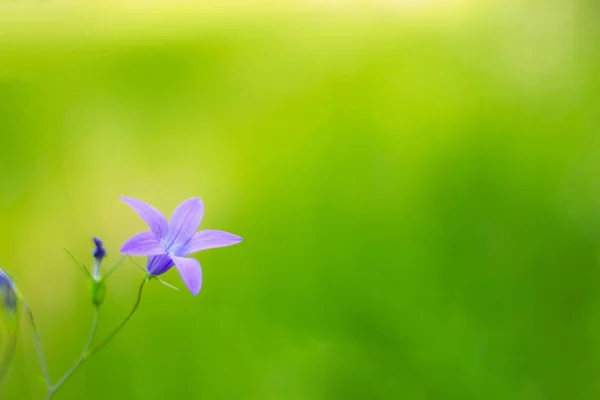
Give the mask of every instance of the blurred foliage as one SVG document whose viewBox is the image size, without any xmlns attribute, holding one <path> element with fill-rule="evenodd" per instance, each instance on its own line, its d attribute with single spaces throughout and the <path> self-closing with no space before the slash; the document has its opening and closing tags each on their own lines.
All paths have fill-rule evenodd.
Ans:
<svg viewBox="0 0 600 400">
<path fill-rule="evenodd" d="M 204 287 L 198 298 L 151 283 L 138 313 L 121 335 L 74 376 L 55 399 L 415 399 L 591 399 L 600 397 L 600 281 L 598 259 L 600 234 L 600 60 L 597 7 L 576 7 L 568 2 L 499 2 L 494 6 L 433 13 L 308 11 L 284 12 L 237 12 L 145 10 L 69 12 L 59 9 L 0 12 L 0 266 L 12 275 L 36 314 L 52 376 L 56 379 L 77 359 L 92 318 L 84 277 L 62 250 L 66 246 L 84 263 L 92 263 L 92 235 L 102 237 L 109 251 L 108 263 L 117 261 L 120 244 L 145 226 L 117 197 L 121 195 L 138 196 L 168 213 L 186 197 L 202 196 L 207 208 L 202 228 L 228 230 L 246 239 L 240 246 L 197 254 L 204 268 Z M 22 326 L 16 357 L 0 392 L 2 400 L 40 400 L 45 393 L 29 329 Z M 100 321 L 100 335 L 105 335 L 129 311 L 142 275 L 133 263 L 125 263 L 110 279 Z M 165 278 L 181 287 L 176 271 Z"/>
</svg>

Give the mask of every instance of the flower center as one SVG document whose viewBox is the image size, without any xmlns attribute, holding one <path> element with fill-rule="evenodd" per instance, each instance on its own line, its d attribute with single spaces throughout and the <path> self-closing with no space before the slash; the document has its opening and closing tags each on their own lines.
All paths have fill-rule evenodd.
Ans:
<svg viewBox="0 0 600 400">
<path fill-rule="evenodd" d="M 180 252 L 183 246 L 179 245 L 175 243 L 169 243 L 165 240 L 161 240 L 161 244 L 165 250 L 166 253 L 170 256 L 180 256 L 179 252 Z"/>
</svg>

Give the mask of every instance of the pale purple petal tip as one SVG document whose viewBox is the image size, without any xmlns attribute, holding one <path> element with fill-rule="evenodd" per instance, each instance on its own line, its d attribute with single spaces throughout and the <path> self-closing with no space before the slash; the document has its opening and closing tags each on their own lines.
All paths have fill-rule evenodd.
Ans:
<svg viewBox="0 0 600 400">
<path fill-rule="evenodd" d="M 159 241 L 156 238 L 153 232 L 147 231 L 135 235 L 126 242 L 121 249 L 121 253 L 133 256 L 147 256 L 164 254 L 165 252 Z"/>
<path fill-rule="evenodd" d="M 185 244 L 195 233 L 197 231 L 203 217 L 204 211 L 204 204 L 200 198 L 191 198 L 181 203 L 174 211 L 169 222 L 169 231 L 167 241 L 169 245 Z"/>
<path fill-rule="evenodd" d="M 121 196 L 120 199 L 130 206 L 146 223 L 154 234 L 159 240 L 166 236 L 168 231 L 168 224 L 166 219 L 161 212 L 152 206 L 140 200 L 125 196 Z"/>
<path fill-rule="evenodd" d="M 228 232 L 216 230 L 205 230 L 196 233 L 186 245 L 184 249 L 184 254 L 187 255 L 203 250 L 222 247 L 231 246 L 242 242 L 242 238 L 238 236 Z"/>
<path fill-rule="evenodd" d="M 199 293 L 202 286 L 202 270 L 200 264 L 196 259 L 190 258 L 186 258 L 171 256 L 171 257 L 185 284 L 193 295 L 195 296 Z"/>
</svg>

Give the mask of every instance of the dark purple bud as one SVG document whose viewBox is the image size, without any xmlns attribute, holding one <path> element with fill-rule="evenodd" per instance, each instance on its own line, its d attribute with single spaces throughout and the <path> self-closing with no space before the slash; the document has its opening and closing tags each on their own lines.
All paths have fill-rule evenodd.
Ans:
<svg viewBox="0 0 600 400">
<path fill-rule="evenodd" d="M 93 240 L 96 247 L 93 254 L 97 262 L 100 263 L 102 260 L 106 255 L 106 249 L 104 248 L 102 240 L 94 236 Z"/>
</svg>

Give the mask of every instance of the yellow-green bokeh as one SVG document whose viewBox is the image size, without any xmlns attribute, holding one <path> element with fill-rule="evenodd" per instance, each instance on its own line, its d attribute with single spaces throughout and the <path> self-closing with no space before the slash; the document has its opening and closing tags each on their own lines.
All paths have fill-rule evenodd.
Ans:
<svg viewBox="0 0 600 400">
<path fill-rule="evenodd" d="M 91 322 L 91 306 L 84 276 L 62 250 L 67 247 L 82 261 L 91 265 L 92 235 L 103 238 L 114 264 L 121 244 L 145 225 L 118 197 L 124 195 L 140 198 L 169 214 L 185 197 L 202 196 L 207 210 L 202 228 L 228 230 L 245 238 L 241 245 L 197 254 L 204 269 L 204 287 L 198 298 L 151 282 L 138 313 L 123 332 L 69 381 L 55 399 L 252 399 L 256 400 L 437 399 L 591 399 L 600 397 L 600 88 L 598 8 L 570 6 L 567 1 L 544 5 L 500 5 L 435 13 L 310 6 L 270 12 L 268 8 L 221 11 L 199 8 L 106 10 L 101 8 L 9 10 L 0 17 L 0 265 L 10 273 L 35 312 L 52 377 L 56 380 L 78 358 Z M 45 392 L 28 326 L 24 322 L 12 370 L 0 388 L 1 400 L 42 400 Z M 99 332 L 105 336 L 130 309 L 142 274 L 128 261 L 110 279 Z M 164 278 L 184 289 L 175 270 Z"/>
</svg>

